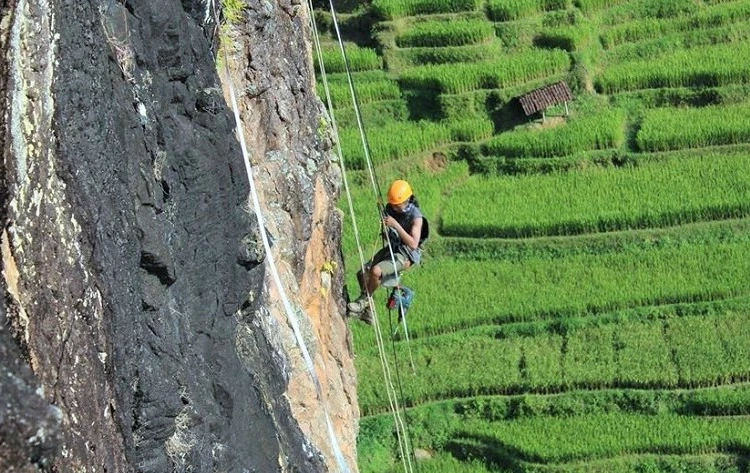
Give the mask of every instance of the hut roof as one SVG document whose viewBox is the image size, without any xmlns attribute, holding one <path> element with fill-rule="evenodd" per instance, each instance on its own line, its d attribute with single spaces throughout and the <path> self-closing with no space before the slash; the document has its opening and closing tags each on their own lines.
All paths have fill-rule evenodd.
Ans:
<svg viewBox="0 0 750 473">
<path fill-rule="evenodd" d="M 561 81 L 540 88 L 526 94 L 519 99 L 525 114 L 528 116 L 543 110 L 552 105 L 558 104 L 572 99 L 572 94 L 566 82 Z"/>
</svg>

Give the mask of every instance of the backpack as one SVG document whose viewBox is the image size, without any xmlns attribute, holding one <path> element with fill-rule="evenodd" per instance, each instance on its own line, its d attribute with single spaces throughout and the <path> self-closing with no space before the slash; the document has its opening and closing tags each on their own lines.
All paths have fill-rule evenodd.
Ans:
<svg viewBox="0 0 750 473">
<path fill-rule="evenodd" d="M 387 309 L 391 310 L 395 309 L 401 311 L 401 310 L 405 313 L 409 308 L 414 297 L 414 290 L 402 285 L 393 287 L 386 304 Z"/>
<path fill-rule="evenodd" d="M 426 217 L 423 214 L 422 218 L 423 218 L 420 237 L 418 246 L 420 247 L 422 246 L 424 242 L 426 242 L 429 237 L 429 223 Z"/>
</svg>

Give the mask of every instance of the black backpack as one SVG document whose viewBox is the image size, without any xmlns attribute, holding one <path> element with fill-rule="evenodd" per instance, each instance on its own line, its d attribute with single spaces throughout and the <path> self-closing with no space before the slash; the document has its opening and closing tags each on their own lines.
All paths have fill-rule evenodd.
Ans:
<svg viewBox="0 0 750 473">
<path fill-rule="evenodd" d="M 420 247 L 422 246 L 424 242 L 426 242 L 429 237 L 429 223 L 426 217 L 423 214 L 423 222 L 422 224 L 420 237 L 418 246 Z"/>
<path fill-rule="evenodd" d="M 425 241 L 426 242 L 429 237 L 430 230 L 429 229 L 429 223 L 426 217 L 422 215 L 423 220 L 419 242 L 418 246 L 421 247 Z M 413 196 L 412 198 L 412 202 L 416 207 L 421 209 L 417 198 Z"/>
</svg>

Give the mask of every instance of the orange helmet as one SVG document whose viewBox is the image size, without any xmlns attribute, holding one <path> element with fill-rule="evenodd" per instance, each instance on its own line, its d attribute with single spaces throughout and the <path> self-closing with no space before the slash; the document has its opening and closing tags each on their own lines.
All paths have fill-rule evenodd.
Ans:
<svg viewBox="0 0 750 473">
<path fill-rule="evenodd" d="M 401 204 L 409 199 L 413 194 L 412 190 L 410 186 L 407 181 L 401 180 L 395 180 L 391 185 L 388 192 L 388 202 L 393 205 Z"/>
</svg>

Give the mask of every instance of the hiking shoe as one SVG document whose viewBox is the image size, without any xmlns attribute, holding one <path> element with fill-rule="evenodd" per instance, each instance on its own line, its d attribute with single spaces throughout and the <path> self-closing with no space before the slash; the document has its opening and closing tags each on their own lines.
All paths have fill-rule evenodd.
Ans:
<svg viewBox="0 0 750 473">
<path fill-rule="evenodd" d="M 358 318 L 369 325 L 372 325 L 373 323 L 372 315 L 370 311 L 369 307 L 367 307 L 364 312 L 359 315 Z"/>
<path fill-rule="evenodd" d="M 367 296 L 361 296 L 354 301 L 347 304 L 347 313 L 351 316 L 359 316 L 363 314 L 365 310 L 369 308 L 369 304 Z"/>
</svg>

